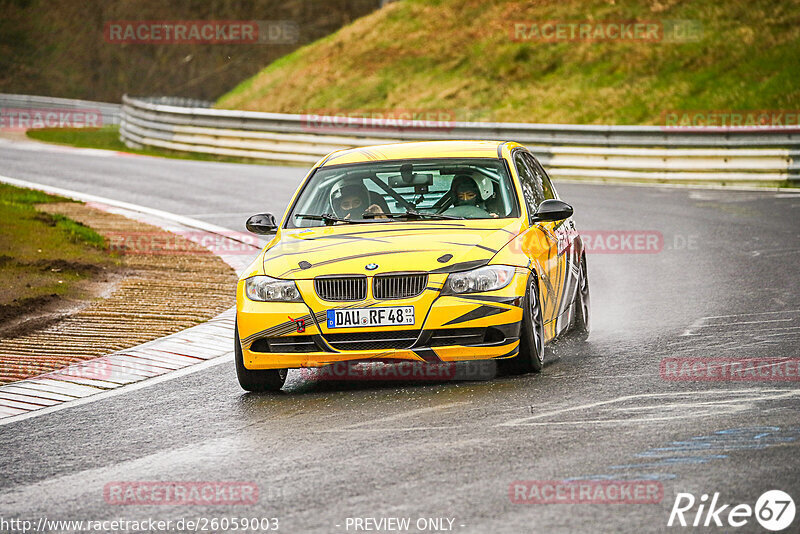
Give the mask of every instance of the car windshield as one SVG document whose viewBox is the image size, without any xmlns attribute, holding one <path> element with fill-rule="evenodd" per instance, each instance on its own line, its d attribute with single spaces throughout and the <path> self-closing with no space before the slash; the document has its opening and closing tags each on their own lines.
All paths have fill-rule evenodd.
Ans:
<svg viewBox="0 0 800 534">
<path fill-rule="evenodd" d="M 514 186 L 501 159 L 454 159 L 450 158 L 384 162 L 324 167 L 317 170 L 306 184 L 294 205 L 286 224 L 288 228 L 316 227 L 325 225 L 359 223 L 383 223 L 401 220 L 482 219 L 518 217 L 519 213 Z"/>
</svg>

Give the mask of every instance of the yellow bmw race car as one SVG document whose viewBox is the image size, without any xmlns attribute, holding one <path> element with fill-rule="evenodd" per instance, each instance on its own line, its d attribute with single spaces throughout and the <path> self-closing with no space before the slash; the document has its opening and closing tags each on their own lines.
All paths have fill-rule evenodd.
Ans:
<svg viewBox="0 0 800 534">
<path fill-rule="evenodd" d="M 249 232 L 276 235 L 241 276 L 237 286 L 235 357 L 238 380 L 246 391 L 280 390 L 289 368 L 319 367 L 340 362 L 372 361 L 433 363 L 497 359 L 508 372 L 523 373 L 542 369 L 546 342 L 565 334 L 584 340 L 589 334 L 589 291 L 584 247 L 572 219 L 573 207 L 560 200 L 546 172 L 528 150 L 518 143 L 489 141 L 438 141 L 391 144 L 336 151 L 318 162 L 303 181 L 279 224 L 271 214 L 254 215 L 246 222 Z"/>
</svg>

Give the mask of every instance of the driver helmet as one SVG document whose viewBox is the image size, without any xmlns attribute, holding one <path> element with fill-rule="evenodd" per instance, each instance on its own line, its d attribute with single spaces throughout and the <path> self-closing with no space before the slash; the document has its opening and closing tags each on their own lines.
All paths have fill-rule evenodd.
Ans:
<svg viewBox="0 0 800 534">
<path fill-rule="evenodd" d="M 344 179 L 338 183 L 332 188 L 330 198 L 335 215 L 341 218 L 360 219 L 369 206 L 369 192 L 361 179 Z"/>
<path fill-rule="evenodd" d="M 466 205 L 477 206 L 492 196 L 494 192 L 493 184 L 489 178 L 484 176 L 476 177 L 465 174 L 459 174 L 453 180 L 452 188 L 454 203 L 455 206 L 462 206 Z"/>
</svg>

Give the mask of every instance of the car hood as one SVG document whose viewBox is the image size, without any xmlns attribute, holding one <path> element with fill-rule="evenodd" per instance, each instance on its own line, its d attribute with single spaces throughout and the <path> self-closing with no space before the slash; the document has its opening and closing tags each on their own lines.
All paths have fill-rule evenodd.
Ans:
<svg viewBox="0 0 800 534">
<path fill-rule="evenodd" d="M 407 271 L 422 272 L 450 272 L 469 269 L 485 264 L 522 229 L 518 219 L 471 221 L 429 221 L 355 224 L 310 228 L 282 230 L 277 242 L 264 253 L 263 265 L 266 275 L 287 279 L 308 279 L 323 275 L 350 274 L 376 274 Z"/>
</svg>

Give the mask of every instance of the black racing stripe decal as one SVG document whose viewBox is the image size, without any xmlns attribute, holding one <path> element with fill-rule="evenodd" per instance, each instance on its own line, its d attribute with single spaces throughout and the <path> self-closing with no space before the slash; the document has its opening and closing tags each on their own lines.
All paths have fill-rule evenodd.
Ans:
<svg viewBox="0 0 800 534">
<path fill-rule="evenodd" d="M 259 337 L 274 337 L 288 334 L 296 331 L 296 323 L 291 321 L 287 321 L 272 327 L 250 335 L 244 340 L 250 340 Z M 308 322 L 313 319 L 317 326 L 319 322 L 327 319 L 327 309 L 311 315 L 309 313 L 294 320 L 301 319 Z M 378 301 L 370 301 L 372 302 L 359 303 L 333 308 L 331 309 L 345 309 L 362 306 L 369 307 Z"/>
<path fill-rule="evenodd" d="M 461 323 L 490 316 L 509 311 L 507 308 L 501 308 L 493 306 L 481 305 L 480 306 L 442 325 L 445 326 Z"/>
<path fill-rule="evenodd" d="M 338 159 L 352 152 L 352 150 L 343 150 L 329 156 L 320 166 L 320 167 L 327 163 L 336 159 Z"/>
<path fill-rule="evenodd" d="M 296 324 L 292 321 L 286 321 L 263 331 L 262 335 L 269 337 L 284 335 L 296 331 Z M 319 312 L 313 315 L 307 314 L 298 318 L 295 318 L 295 320 L 301 319 L 307 322 L 313 320 L 319 320 L 320 316 L 325 317 L 324 313 Z M 252 336 L 248 336 L 249 340 Z"/>
<path fill-rule="evenodd" d="M 243 344 L 247 343 L 248 348 L 257 338 L 264 337 L 276 337 L 288 334 L 296 331 L 296 326 L 295 322 L 287 321 L 250 335 L 241 340 Z M 366 301 L 332 308 L 327 308 L 313 315 L 309 314 L 296 318 L 295 321 L 301 319 L 305 321 L 309 321 L 313 319 L 319 330 L 319 323 L 327 320 L 327 313 L 328 309 L 349 309 L 359 307 L 370 307 L 380 303 L 374 299 Z"/>
<path fill-rule="evenodd" d="M 264 330 L 252 334 L 241 340 L 243 345 L 247 345 L 247 349 L 257 339 L 261 337 L 276 337 L 295 332 L 297 327 L 295 322 L 289 321 L 284 322 Z M 311 321 L 312 319 L 316 322 L 321 319 L 326 317 L 326 311 L 319 312 L 313 316 L 309 314 L 304 315 L 294 319 L 296 320 Z"/>
<path fill-rule="evenodd" d="M 572 271 L 571 265 L 573 252 L 569 246 L 559 257 L 559 286 L 561 289 L 557 313 L 555 320 L 555 331 L 557 335 L 560 331 L 561 319 L 568 308 L 569 291 L 571 290 L 572 278 L 570 275 Z"/>
<path fill-rule="evenodd" d="M 550 265 L 558 260 L 553 253 L 554 252 L 552 243 L 555 239 L 554 234 L 545 227 L 538 229 L 544 234 L 546 243 L 548 245 L 546 250 L 547 258 L 541 266 L 542 270 L 540 279 L 544 283 L 546 290 L 542 305 L 543 322 L 546 324 L 551 322 L 556 316 L 556 293 L 557 289 L 552 278 L 553 272 L 546 270 L 546 266 Z"/>
<path fill-rule="evenodd" d="M 405 254 L 409 252 L 400 250 L 398 251 L 371 252 L 331 259 L 313 264 L 313 267 L 318 267 L 326 265 L 329 265 L 344 261 L 361 258 L 365 258 L 375 256 L 398 254 Z M 281 274 L 282 277 L 292 274 L 301 270 L 299 267 L 294 269 L 291 269 Z M 422 250 L 414 252 L 429 252 L 432 250 Z"/>
<path fill-rule="evenodd" d="M 363 237 L 363 235 L 354 235 L 354 233 L 347 234 L 336 234 L 326 235 L 314 237 L 302 238 L 306 241 L 314 241 L 324 239 L 337 239 L 348 240 L 371 241 L 384 243 L 388 242 L 386 240 Z M 375 233 L 377 231 L 370 231 L 366 232 L 358 232 L 357 234 L 371 233 Z M 335 243 L 328 246 L 334 246 L 339 245 L 342 243 Z"/>
<path fill-rule="evenodd" d="M 485 250 L 494 254 L 495 254 L 499 251 L 492 248 L 477 244 L 472 246 Z"/>
<path fill-rule="evenodd" d="M 557 279 L 555 286 L 557 289 L 557 293 L 556 306 L 553 319 L 556 320 L 560 314 L 564 298 L 566 267 L 564 260 L 564 256 L 558 252 L 558 246 L 556 243 Z"/>
<path fill-rule="evenodd" d="M 338 234 L 324 235 L 311 238 L 303 238 L 307 241 L 314 241 L 328 239 L 340 239 L 344 240 L 349 239 L 363 241 L 373 241 L 383 243 L 389 243 L 384 239 L 365 237 L 363 235 L 373 235 L 399 232 L 403 232 L 412 236 L 418 232 L 427 231 L 434 231 L 449 230 L 465 228 L 463 225 L 452 225 L 450 226 L 420 227 L 410 228 L 395 228 L 375 229 L 357 232 L 350 232 L 346 234 Z M 393 224 L 391 223 L 377 223 L 380 224 Z M 385 236 L 388 237 L 399 237 L 397 236 Z"/>
<path fill-rule="evenodd" d="M 309 254 L 325 249 L 343 245 L 345 243 L 329 243 L 322 245 L 305 249 L 300 251 L 294 252 L 282 252 L 272 256 L 265 257 L 264 261 L 265 263 L 282 257 L 289 256 Z"/>
<path fill-rule="evenodd" d="M 334 264 L 343 261 L 380 255 L 403 254 L 408 252 L 406 251 L 383 251 L 379 252 L 370 252 L 336 258 L 319 262 L 312 265 L 315 267 Z M 294 269 L 284 274 L 295 272 L 300 269 Z M 426 250 L 419 252 L 428 252 Z"/>
<path fill-rule="evenodd" d="M 271 337 L 280 335 L 284 335 L 290 332 L 286 326 L 292 322 L 287 321 L 267 329 L 255 333 L 241 340 L 243 345 L 247 344 L 248 346 L 259 337 Z M 298 319 L 307 320 L 311 320 L 310 314 L 296 318 Z M 296 326 L 292 329 L 296 330 Z"/>
<path fill-rule="evenodd" d="M 479 248 L 495 254 L 499 251 L 486 246 L 478 244 L 461 243 L 453 242 L 442 242 L 445 244 L 458 245 L 456 246 L 474 247 Z"/>
<path fill-rule="evenodd" d="M 467 300 L 474 300 L 498 303 L 521 307 L 521 297 L 516 296 L 510 297 L 493 296 L 483 295 L 474 295 L 472 296 L 465 295 L 456 297 Z"/>
<path fill-rule="evenodd" d="M 418 349 L 411 349 L 414 353 L 428 363 L 437 363 L 442 361 L 438 355 L 433 349 L 429 348 L 420 348 Z"/>
<path fill-rule="evenodd" d="M 387 159 L 387 155 L 382 152 L 374 147 L 373 146 L 370 150 L 371 153 L 376 156 L 376 159 L 385 160 Z"/>
<path fill-rule="evenodd" d="M 338 150 L 340 151 L 335 151 L 327 155 L 319 164 L 315 170 L 315 171 L 320 168 L 324 166 L 327 162 L 332 160 L 339 156 L 338 155 L 338 154 L 346 150 Z"/>
<path fill-rule="evenodd" d="M 429 274 L 434 274 L 451 273 L 461 271 L 466 271 L 487 265 L 490 259 L 483 259 L 481 260 L 473 260 L 454 264 L 442 267 L 429 271 Z"/>
<path fill-rule="evenodd" d="M 366 158 L 371 160 L 376 162 L 379 158 L 373 153 L 371 151 L 364 148 L 362 148 L 357 151 L 366 157 Z"/>
</svg>

